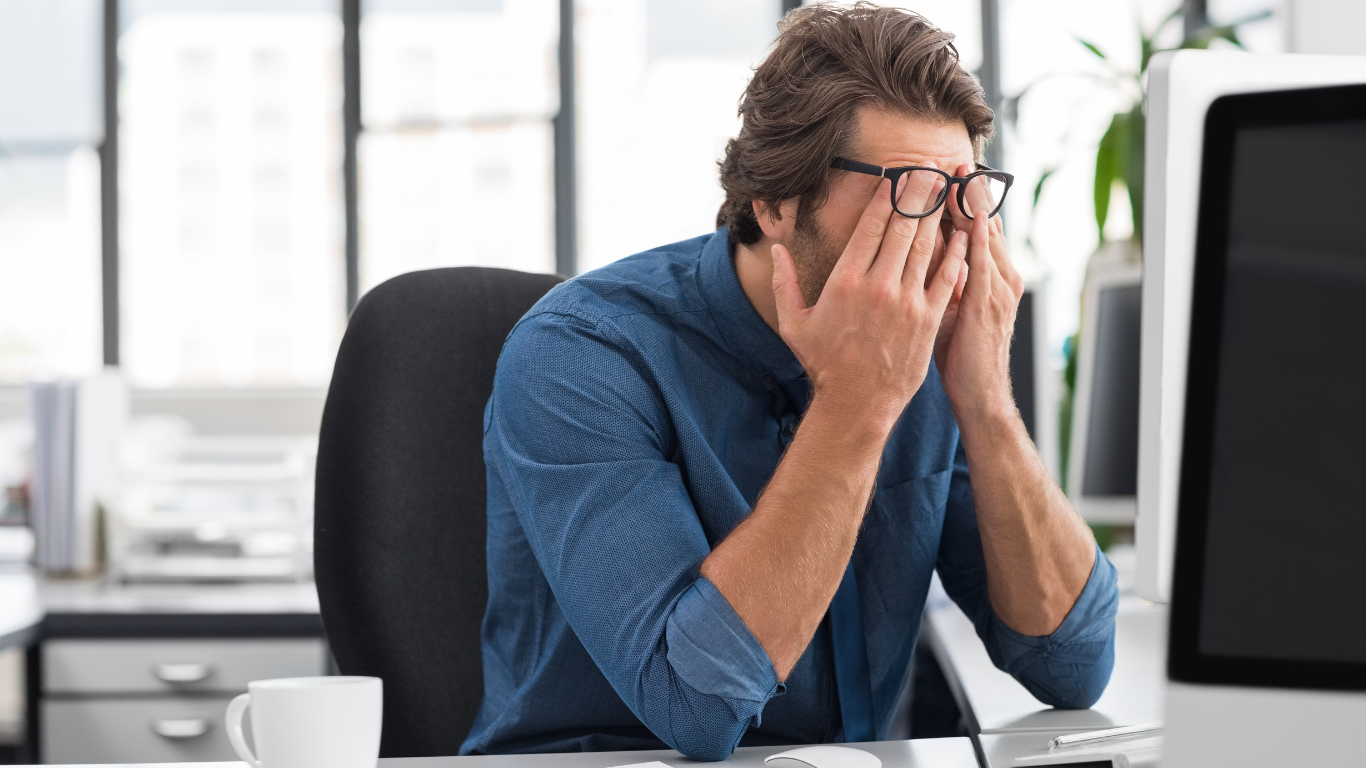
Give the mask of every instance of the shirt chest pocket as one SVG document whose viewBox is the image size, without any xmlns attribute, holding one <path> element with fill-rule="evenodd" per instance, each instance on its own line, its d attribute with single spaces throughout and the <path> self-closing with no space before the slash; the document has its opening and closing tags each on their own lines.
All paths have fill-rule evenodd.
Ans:
<svg viewBox="0 0 1366 768">
<path fill-rule="evenodd" d="M 877 490 L 871 509 L 859 537 L 859 548 L 863 549 L 876 580 L 876 588 L 887 611 L 900 615 L 918 615 L 924 610 L 924 602 L 937 557 L 952 473 L 952 468 Z"/>
</svg>

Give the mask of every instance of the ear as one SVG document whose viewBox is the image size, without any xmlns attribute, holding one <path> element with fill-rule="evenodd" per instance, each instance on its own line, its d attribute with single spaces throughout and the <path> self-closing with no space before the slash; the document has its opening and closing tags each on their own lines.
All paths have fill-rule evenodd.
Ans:
<svg viewBox="0 0 1366 768">
<path fill-rule="evenodd" d="M 787 243 L 794 232 L 796 215 L 798 208 L 798 199 L 784 200 L 775 207 L 758 200 L 752 201 L 754 214 L 766 238 L 771 241 L 778 243 Z"/>
</svg>

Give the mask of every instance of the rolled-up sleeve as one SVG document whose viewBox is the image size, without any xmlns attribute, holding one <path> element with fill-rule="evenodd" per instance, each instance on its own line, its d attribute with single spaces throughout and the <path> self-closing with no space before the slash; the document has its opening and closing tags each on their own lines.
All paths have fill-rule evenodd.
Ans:
<svg viewBox="0 0 1366 768">
<path fill-rule="evenodd" d="M 525 319 L 508 340 L 497 370 L 494 394 L 487 411 L 485 453 L 490 473 L 499 477 L 559 607 L 581 643 L 621 699 L 656 736 L 691 759 L 722 760 L 730 755 L 749 726 L 757 724 L 766 702 L 783 690 L 766 653 L 720 592 L 699 573 L 710 547 L 677 465 L 667 459 L 671 438 L 667 411 L 642 358 L 609 326 L 576 317 L 542 315 Z"/>
<path fill-rule="evenodd" d="M 966 458 L 960 443 L 955 463 L 937 567 L 946 591 L 972 620 L 995 666 L 1013 676 L 1042 703 L 1059 708 L 1089 708 L 1099 699 L 1109 681 L 1114 661 L 1115 618 L 1118 606 L 1117 576 L 1113 566 L 1098 548 L 1089 580 L 1061 625 L 1051 635 L 1025 636 L 1011 629 L 998 617 L 991 606 L 987 590 L 986 569 L 967 469 Z"/>
</svg>

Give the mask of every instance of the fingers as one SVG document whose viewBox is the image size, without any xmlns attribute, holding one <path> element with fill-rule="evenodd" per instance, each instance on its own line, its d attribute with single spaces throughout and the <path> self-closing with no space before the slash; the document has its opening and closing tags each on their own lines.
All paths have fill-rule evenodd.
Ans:
<svg viewBox="0 0 1366 768">
<path fill-rule="evenodd" d="M 773 261 L 773 273 L 772 284 L 780 327 L 799 317 L 808 309 L 799 284 L 794 261 L 790 253 L 784 246 L 775 244 L 771 250 Z"/>
<path fill-rule="evenodd" d="M 980 217 L 973 221 L 967 251 L 966 261 L 969 270 L 963 293 L 964 303 L 985 305 L 990 301 L 992 284 L 992 258 L 990 250 L 990 238 L 987 218 Z"/>
<path fill-rule="evenodd" d="M 969 213 L 976 217 L 979 211 L 984 216 L 991 213 L 995 208 L 996 201 L 992 200 L 988 183 L 986 177 L 975 177 L 967 186 L 964 193 Z M 973 171 L 969 169 L 967 173 L 961 173 L 960 176 L 966 176 Z"/>
<path fill-rule="evenodd" d="M 934 249 L 927 272 L 926 281 L 924 287 L 927 291 L 930 287 L 929 283 L 937 273 L 945 255 L 949 241 L 952 236 L 952 230 L 945 234 L 942 226 L 936 228 Z"/>
<path fill-rule="evenodd" d="M 918 234 L 927 230 L 925 222 L 931 218 L 937 226 L 938 216 L 921 219 L 909 218 L 893 212 L 890 223 L 870 272 L 883 280 L 901 280 L 907 268 L 907 261 Z M 926 207 L 944 188 L 943 177 L 936 173 L 920 172 L 903 175 L 898 185 L 898 204 L 901 210 L 914 211 Z"/>
<path fill-rule="evenodd" d="M 1010 259 L 1001 221 L 999 216 L 993 216 L 988 221 L 988 229 L 990 244 L 990 253 L 996 267 L 1017 299 L 1023 294 L 1023 279 Z M 998 202 L 990 199 L 989 189 L 982 177 L 977 177 L 964 192 L 968 213 L 979 210 L 988 211 Z M 968 219 L 964 212 L 957 204 L 957 194 L 954 193 L 947 204 L 950 209 L 950 215 L 955 227 L 964 231 L 972 231 L 977 219 Z M 963 164 L 956 170 L 956 176 L 965 177 L 974 171 L 969 165 Z"/>
<path fill-rule="evenodd" d="M 903 279 L 907 285 L 923 286 L 926 282 L 933 259 L 936 242 L 939 236 L 939 226 L 943 212 L 942 206 L 932 214 L 920 220 L 910 250 L 903 274 Z M 937 177 L 930 196 L 925 199 L 929 204 L 944 187 L 942 177 Z"/>
<path fill-rule="evenodd" d="M 879 184 L 875 193 L 868 203 L 858 222 L 854 232 L 839 260 L 832 271 L 832 278 L 841 272 L 850 271 L 859 275 L 865 274 L 878 254 L 888 227 L 890 217 L 894 215 L 891 202 L 891 182 L 884 178 Z"/>
<path fill-rule="evenodd" d="M 945 206 L 949 208 L 949 216 L 956 230 L 967 232 L 971 231 L 973 222 L 961 208 L 958 203 L 957 189 L 950 194 Z M 962 163 L 953 174 L 961 178 L 972 172 L 971 166 Z"/>
<path fill-rule="evenodd" d="M 957 287 L 963 278 L 964 264 L 969 239 L 966 233 L 956 232 L 950 239 L 942 259 L 927 290 L 927 300 L 935 317 L 941 316 L 955 294 Z"/>
</svg>

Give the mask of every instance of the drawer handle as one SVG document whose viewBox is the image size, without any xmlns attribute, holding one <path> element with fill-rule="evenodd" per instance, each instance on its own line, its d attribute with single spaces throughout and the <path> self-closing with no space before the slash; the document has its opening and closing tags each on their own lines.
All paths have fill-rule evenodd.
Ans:
<svg viewBox="0 0 1366 768">
<path fill-rule="evenodd" d="M 213 674 L 213 666 L 206 663 L 169 663 L 156 665 L 153 670 L 154 676 L 166 683 L 191 683 L 203 681 Z"/>
<path fill-rule="evenodd" d="M 164 738 L 178 740 L 185 740 L 200 737 L 209 731 L 210 723 L 206 718 L 193 718 L 191 719 L 157 719 L 152 722 L 151 727 L 156 734 Z"/>
</svg>

